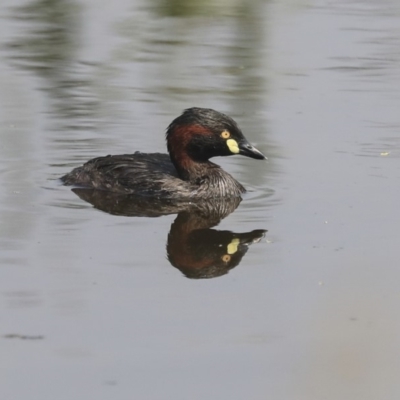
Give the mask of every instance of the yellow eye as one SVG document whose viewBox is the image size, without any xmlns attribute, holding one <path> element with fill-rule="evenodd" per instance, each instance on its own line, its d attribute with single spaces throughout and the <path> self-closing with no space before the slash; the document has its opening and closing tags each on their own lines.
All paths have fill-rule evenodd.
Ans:
<svg viewBox="0 0 400 400">
<path fill-rule="evenodd" d="M 227 255 L 223 255 L 221 258 L 224 263 L 228 263 L 230 261 L 231 257 L 230 255 L 226 254 Z"/>
<path fill-rule="evenodd" d="M 228 139 L 230 136 L 230 132 L 226 130 L 225 130 L 221 132 L 221 137 L 224 139 Z"/>
</svg>

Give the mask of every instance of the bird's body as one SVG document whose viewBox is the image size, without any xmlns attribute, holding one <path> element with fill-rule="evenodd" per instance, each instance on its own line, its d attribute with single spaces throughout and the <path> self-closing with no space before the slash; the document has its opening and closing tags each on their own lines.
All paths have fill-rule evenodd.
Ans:
<svg viewBox="0 0 400 400">
<path fill-rule="evenodd" d="M 261 153 L 249 144 L 234 121 L 228 116 L 209 109 L 192 108 L 187 110 L 179 117 L 173 121 L 167 130 L 167 142 L 169 154 L 137 152 L 133 154 L 115 155 L 96 158 L 73 170 L 61 178 L 64 184 L 103 190 L 124 194 L 179 199 L 206 199 L 218 197 L 238 197 L 245 191 L 244 187 L 220 167 L 208 160 L 212 157 L 239 154 L 258 159 L 266 159 Z"/>
</svg>

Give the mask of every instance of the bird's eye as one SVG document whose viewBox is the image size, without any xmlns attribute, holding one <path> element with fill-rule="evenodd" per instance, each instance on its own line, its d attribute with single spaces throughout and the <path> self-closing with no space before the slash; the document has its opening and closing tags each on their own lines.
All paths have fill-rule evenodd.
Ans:
<svg viewBox="0 0 400 400">
<path fill-rule="evenodd" d="M 224 139 L 228 139 L 230 136 L 230 132 L 226 130 L 222 131 L 220 136 Z"/>
<path fill-rule="evenodd" d="M 227 254 L 226 254 L 222 256 L 221 259 L 224 263 L 228 263 L 231 259 L 231 256 Z"/>
</svg>

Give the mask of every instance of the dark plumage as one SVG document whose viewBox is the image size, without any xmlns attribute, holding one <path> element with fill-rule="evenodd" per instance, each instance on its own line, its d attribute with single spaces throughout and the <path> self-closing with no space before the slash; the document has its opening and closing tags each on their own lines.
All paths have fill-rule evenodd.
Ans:
<svg viewBox="0 0 400 400">
<path fill-rule="evenodd" d="M 244 187 L 231 176 L 217 165 L 209 161 L 210 157 L 238 154 L 257 159 L 265 159 L 264 155 L 248 143 L 234 120 L 226 115 L 210 109 L 191 108 L 186 110 L 168 126 L 166 136 L 169 155 L 157 153 L 139 153 L 101 157 L 90 160 L 82 166 L 75 169 L 61 178 L 64 184 L 110 191 L 117 193 L 130 194 L 145 196 L 188 199 L 222 197 L 238 197 L 245 191 Z"/>
</svg>

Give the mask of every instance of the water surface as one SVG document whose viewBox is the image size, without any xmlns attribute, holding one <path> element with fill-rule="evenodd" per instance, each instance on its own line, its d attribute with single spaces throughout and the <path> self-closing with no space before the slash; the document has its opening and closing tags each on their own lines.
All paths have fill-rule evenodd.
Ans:
<svg viewBox="0 0 400 400">
<path fill-rule="evenodd" d="M 0 261 L 1 355 L 0 394 L 8 399 L 196 399 L 399 399 L 399 350 L 398 283 L 400 170 L 400 78 L 400 8 L 396 1 L 209 1 L 115 1 L 103 4 L 90 0 L 2 0 L 0 7 L 0 183 Z M 91 157 L 139 151 L 165 151 L 164 129 L 183 109 L 191 106 L 210 107 L 226 113 L 236 119 L 248 139 L 269 157 L 268 163 L 235 156 L 216 160 L 250 190 L 241 203 L 206 234 L 227 246 L 235 239 L 223 233 L 261 232 L 236 265 L 206 279 L 192 279 L 169 262 L 170 241 L 177 215 L 150 218 L 110 214 L 86 202 L 58 182 L 58 177 Z M 196 240 L 204 246 L 204 236 Z"/>
</svg>

